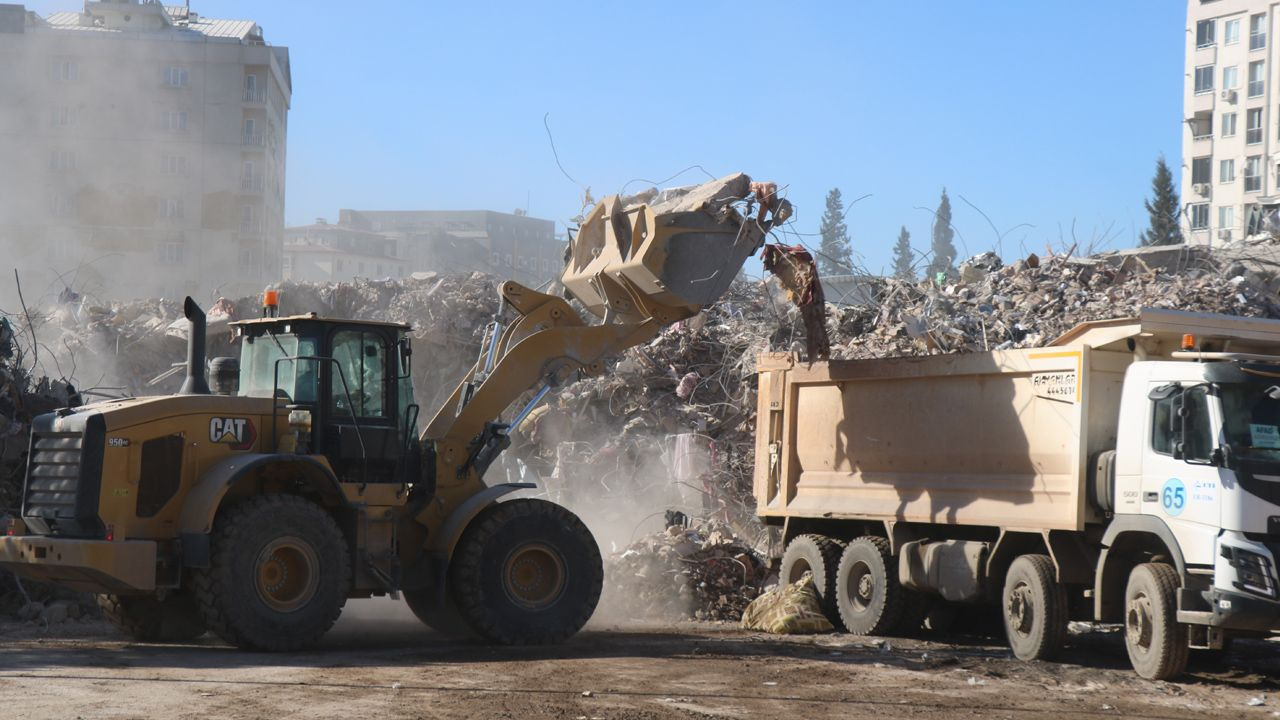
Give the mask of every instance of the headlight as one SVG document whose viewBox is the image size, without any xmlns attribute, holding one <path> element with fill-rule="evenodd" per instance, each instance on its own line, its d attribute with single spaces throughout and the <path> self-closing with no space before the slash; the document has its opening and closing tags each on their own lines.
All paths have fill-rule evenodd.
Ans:
<svg viewBox="0 0 1280 720">
<path fill-rule="evenodd" d="M 1269 557 L 1241 548 L 1225 545 L 1221 547 L 1221 554 L 1236 571 L 1237 579 L 1233 584 L 1239 589 L 1256 594 L 1274 598 L 1277 592 L 1276 582 L 1272 573 L 1272 563 Z"/>
</svg>

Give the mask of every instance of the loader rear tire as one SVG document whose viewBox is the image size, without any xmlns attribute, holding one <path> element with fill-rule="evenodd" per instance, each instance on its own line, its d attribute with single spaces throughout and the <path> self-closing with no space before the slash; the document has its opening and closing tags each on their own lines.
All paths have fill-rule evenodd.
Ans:
<svg viewBox="0 0 1280 720">
<path fill-rule="evenodd" d="M 176 592 L 168 595 L 162 600 L 153 595 L 127 596 L 100 594 L 96 598 L 105 618 L 121 632 L 139 642 L 184 642 L 194 640 L 207 632 L 193 596 L 185 592 Z"/>
<path fill-rule="evenodd" d="M 193 586 L 202 616 L 208 628 L 229 643 L 245 649 L 273 651 L 291 651 L 314 644 L 327 632 L 340 615 L 350 584 L 350 563 L 347 543 L 333 518 L 321 507 L 299 496 L 275 494 L 250 498 L 220 513 L 215 523 L 210 568 L 194 570 Z"/>
<path fill-rule="evenodd" d="M 836 593 L 840 615 L 848 632 L 855 635 L 883 635 L 896 631 L 905 610 L 905 591 L 899 583 L 896 564 L 893 560 L 888 539 L 876 536 L 862 536 L 851 541 L 844 549 L 836 576 Z"/>
<path fill-rule="evenodd" d="M 412 590 L 404 589 L 403 594 L 407 606 L 422 623 L 432 630 L 448 639 L 463 639 L 475 636 L 451 597 L 446 596 L 443 607 L 437 601 L 437 591 L 433 586 L 422 589 Z"/>
<path fill-rule="evenodd" d="M 781 559 L 779 571 L 779 583 L 790 584 L 799 580 L 806 571 L 812 573 L 814 586 L 822 609 L 833 625 L 839 626 L 841 622 L 835 585 L 837 570 L 844 544 L 826 536 L 815 534 L 804 534 L 794 538 L 788 543 Z"/>
<path fill-rule="evenodd" d="M 517 499 L 492 505 L 473 520 L 461 537 L 450 562 L 449 580 L 453 600 L 466 623 L 481 637 L 495 644 L 510 645 L 550 644 L 560 642 L 575 634 L 590 618 L 598 602 L 603 584 L 603 565 L 599 549 L 589 530 L 575 514 L 557 504 L 535 499 Z"/>
</svg>

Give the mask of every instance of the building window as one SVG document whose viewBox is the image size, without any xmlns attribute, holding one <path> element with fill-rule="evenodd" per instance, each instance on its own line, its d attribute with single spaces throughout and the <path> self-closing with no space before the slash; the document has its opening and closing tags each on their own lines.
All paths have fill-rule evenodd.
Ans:
<svg viewBox="0 0 1280 720">
<path fill-rule="evenodd" d="M 185 240 L 180 234 L 166 239 L 157 244 L 157 258 L 160 264 L 165 265 L 181 265 L 185 256 Z"/>
<path fill-rule="evenodd" d="M 69 106 L 57 106 L 51 112 L 51 125 L 54 127 L 68 127 L 74 125 L 76 121 L 76 113 L 75 109 Z"/>
<path fill-rule="evenodd" d="M 187 87 L 188 83 L 188 68 L 177 66 L 170 66 L 165 69 L 165 84 L 170 87 L 179 88 Z"/>
<path fill-rule="evenodd" d="M 1194 139 L 1206 139 L 1212 136 L 1212 112 L 1203 112 L 1195 114 L 1190 123 L 1193 136 Z"/>
<path fill-rule="evenodd" d="M 1213 88 L 1214 72 L 1214 67 L 1210 65 L 1195 67 L 1194 84 L 1194 90 L 1196 94 L 1202 94 L 1212 92 Z"/>
<path fill-rule="evenodd" d="M 256 253 L 253 247 L 240 247 L 238 255 L 238 263 L 240 270 L 244 271 L 253 270 L 256 266 Z"/>
<path fill-rule="evenodd" d="M 1263 112 L 1262 108 L 1248 109 L 1246 115 L 1246 143 L 1251 145 L 1261 143 L 1263 138 Z"/>
<path fill-rule="evenodd" d="M 1258 155 L 1246 157 L 1246 163 L 1244 172 L 1245 192 L 1257 192 L 1261 191 L 1262 170 L 1262 157 Z"/>
<path fill-rule="evenodd" d="M 1201 230 L 1208 229 L 1209 225 L 1209 203 L 1188 204 L 1187 208 L 1191 230 Z"/>
<path fill-rule="evenodd" d="M 1215 34 L 1216 22 L 1212 19 L 1198 21 L 1196 27 L 1196 44 L 1197 48 L 1212 47 L 1215 43 Z"/>
<path fill-rule="evenodd" d="M 491 267 L 497 267 L 500 263 L 500 254 L 497 252 L 493 252 L 491 256 Z"/>
<path fill-rule="evenodd" d="M 337 259 L 334 266 L 335 268 L 335 272 L 342 272 L 344 263 L 342 259 Z"/>
<path fill-rule="evenodd" d="M 242 214 L 240 226 L 240 232 L 243 234 L 254 234 L 256 229 L 255 216 L 255 208 L 251 205 L 242 205 Z"/>
<path fill-rule="evenodd" d="M 1234 159 L 1224 159 L 1220 161 L 1220 183 L 1230 183 L 1235 181 L 1235 164 Z"/>
<path fill-rule="evenodd" d="M 1222 89 L 1232 89 L 1238 86 L 1238 66 L 1233 66 L 1223 67 L 1222 80 Z"/>
<path fill-rule="evenodd" d="M 511 267 L 513 258 L 511 254 L 506 254 L 504 258 L 505 264 L 507 267 Z"/>
<path fill-rule="evenodd" d="M 1240 20 L 1238 19 L 1229 19 L 1224 22 L 1224 44 L 1229 45 L 1237 43 L 1239 39 L 1240 27 Z"/>
<path fill-rule="evenodd" d="M 175 198 L 160 198 L 158 201 L 158 214 L 161 218 L 171 220 L 182 219 L 185 215 L 185 208 L 184 200 Z"/>
<path fill-rule="evenodd" d="M 72 197 L 66 193 L 57 192 L 50 196 L 50 212 L 54 217 L 63 218 L 71 217 L 74 213 L 74 203 Z"/>
<path fill-rule="evenodd" d="M 49 75 L 50 79 L 56 82 L 73 82 L 78 80 L 78 65 L 77 61 L 64 59 L 51 62 L 49 68 Z"/>
<path fill-rule="evenodd" d="M 161 159 L 161 174 L 168 175 L 185 176 L 187 173 L 187 164 L 185 156 L 176 154 L 164 153 Z"/>
<path fill-rule="evenodd" d="M 55 172 L 65 172 L 75 170 L 76 166 L 76 162 L 75 153 L 71 151 L 60 150 L 56 150 L 51 153 L 50 162 L 50 169 Z"/>
<path fill-rule="evenodd" d="M 162 129 L 172 132 L 184 132 L 187 128 L 187 112 L 184 110 L 169 110 L 162 113 L 161 123 Z"/>
<path fill-rule="evenodd" d="M 1263 49 L 1266 45 L 1266 13 L 1252 15 L 1250 18 L 1250 50 Z"/>
<path fill-rule="evenodd" d="M 1265 65 L 1263 60 L 1249 63 L 1248 93 L 1248 97 L 1258 97 L 1263 95 L 1265 87 Z"/>
<path fill-rule="evenodd" d="M 1223 114 L 1222 119 L 1222 137 L 1230 137 L 1235 135 L 1237 130 L 1237 114 L 1233 112 Z"/>
<path fill-rule="evenodd" d="M 1211 156 L 1205 156 L 1192 159 L 1192 184 L 1211 183 Z"/>
<path fill-rule="evenodd" d="M 1234 227 L 1234 206 L 1218 206 L 1218 227 L 1221 229 L 1230 229 Z"/>
</svg>

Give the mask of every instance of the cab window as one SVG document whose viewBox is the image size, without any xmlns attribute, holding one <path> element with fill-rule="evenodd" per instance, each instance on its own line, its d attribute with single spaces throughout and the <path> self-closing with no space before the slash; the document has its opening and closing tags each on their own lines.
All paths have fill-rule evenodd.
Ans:
<svg viewBox="0 0 1280 720">
<path fill-rule="evenodd" d="M 386 348 L 382 337 L 375 333 L 359 331 L 342 331 L 335 334 L 333 342 L 333 356 L 336 362 L 331 379 L 331 401 L 335 419 L 340 420 L 353 414 L 361 418 L 383 418 L 387 416 Z"/>
<path fill-rule="evenodd" d="M 1179 403 L 1185 405 L 1187 412 L 1184 422 L 1186 427 L 1186 444 L 1183 455 L 1185 460 L 1208 461 L 1213 447 L 1208 408 L 1208 388 L 1204 386 L 1194 386 L 1153 401 L 1152 434 L 1152 449 L 1159 454 L 1172 455 L 1179 439 L 1175 431 L 1174 418 Z"/>
</svg>

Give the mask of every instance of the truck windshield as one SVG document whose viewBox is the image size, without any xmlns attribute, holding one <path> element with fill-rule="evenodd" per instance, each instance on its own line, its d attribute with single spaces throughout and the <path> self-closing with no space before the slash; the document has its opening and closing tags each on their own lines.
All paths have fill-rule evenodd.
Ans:
<svg viewBox="0 0 1280 720">
<path fill-rule="evenodd" d="M 255 397 L 271 397 L 274 385 L 294 403 L 315 403 L 318 396 L 318 369 L 315 361 L 284 361 L 279 363 L 277 386 L 276 362 L 286 357 L 313 356 L 317 353 L 314 340 L 290 334 L 265 334 L 261 336 L 247 336 L 243 339 L 240 364 L 241 372 L 240 395 Z"/>
<path fill-rule="evenodd" d="M 1226 441 L 1236 456 L 1253 461 L 1280 462 L 1280 382 L 1246 382 L 1219 385 L 1224 418 L 1224 433 Z"/>
</svg>

